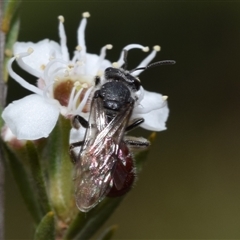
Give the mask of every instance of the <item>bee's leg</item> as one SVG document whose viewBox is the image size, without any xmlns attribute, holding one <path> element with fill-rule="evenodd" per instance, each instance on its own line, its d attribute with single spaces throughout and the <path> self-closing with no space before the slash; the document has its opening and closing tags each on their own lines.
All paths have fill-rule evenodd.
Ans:
<svg viewBox="0 0 240 240">
<path fill-rule="evenodd" d="M 78 142 L 77 142 L 70 144 L 69 148 L 69 152 L 71 157 L 71 159 L 74 164 L 77 162 L 79 153 L 81 148 L 84 143 L 84 141 L 80 141 Z"/>
<path fill-rule="evenodd" d="M 81 147 L 84 143 L 84 139 L 83 141 L 80 141 L 70 144 L 70 150 L 73 148 L 77 147 Z"/>
<path fill-rule="evenodd" d="M 142 137 L 125 136 L 124 139 L 124 141 L 128 146 L 131 150 L 137 150 L 144 149 L 150 146 L 150 142 L 146 139 Z"/>
<path fill-rule="evenodd" d="M 133 119 L 130 124 L 130 125 L 125 128 L 126 133 L 127 132 L 132 130 L 137 127 L 144 122 L 144 119 L 142 118 L 135 118 L 137 119 Z"/>
<path fill-rule="evenodd" d="M 72 120 L 72 126 L 77 129 L 79 129 L 80 125 L 85 128 L 88 128 L 89 126 L 89 125 L 88 121 L 83 118 L 83 117 L 79 115 L 75 115 Z"/>
</svg>

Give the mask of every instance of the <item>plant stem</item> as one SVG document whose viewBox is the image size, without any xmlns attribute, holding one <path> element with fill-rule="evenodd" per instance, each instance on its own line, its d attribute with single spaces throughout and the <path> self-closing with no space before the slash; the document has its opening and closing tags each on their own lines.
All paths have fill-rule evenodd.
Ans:
<svg viewBox="0 0 240 240">
<path fill-rule="evenodd" d="M 4 81 L 3 76 L 3 67 L 4 53 L 5 37 L 5 33 L 0 28 L 0 107 L 1 111 L 4 108 L 6 99 L 7 86 Z M 1 147 L 0 150 L 0 239 L 4 239 L 4 181 L 5 177 L 4 170 L 4 165 L 3 152 Z M 0 26 L 2 26 L 3 14 L 3 1 L 0 1 Z"/>
</svg>

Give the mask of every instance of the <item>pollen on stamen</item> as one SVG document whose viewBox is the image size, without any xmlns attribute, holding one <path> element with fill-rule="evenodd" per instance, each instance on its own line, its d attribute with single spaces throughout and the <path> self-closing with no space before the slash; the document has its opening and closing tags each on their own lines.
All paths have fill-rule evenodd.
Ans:
<svg viewBox="0 0 240 240">
<path fill-rule="evenodd" d="M 77 45 L 75 49 L 78 51 L 82 51 L 80 50 L 82 49 L 80 45 L 78 45 L 78 47 Z"/>
<path fill-rule="evenodd" d="M 112 50 L 113 46 L 112 44 L 107 44 L 106 47 L 106 49 L 110 50 L 111 48 Z"/>
<path fill-rule="evenodd" d="M 33 53 L 34 49 L 33 51 L 33 48 L 28 48 L 27 52 L 30 54 Z"/>
<path fill-rule="evenodd" d="M 113 62 L 112 65 L 112 67 L 117 68 L 119 68 L 119 66 L 118 62 Z"/>
<path fill-rule="evenodd" d="M 40 67 L 41 70 L 44 70 L 46 67 L 46 65 L 42 64 Z"/>
<path fill-rule="evenodd" d="M 152 48 L 156 51 L 160 51 L 161 49 L 162 48 L 158 45 L 156 45 Z"/>
<path fill-rule="evenodd" d="M 59 21 L 63 23 L 64 23 L 64 19 L 65 20 L 63 16 L 61 15 L 59 16 L 58 17 Z"/>
<path fill-rule="evenodd" d="M 168 99 L 168 96 L 164 95 L 163 97 L 162 95 L 162 100 L 165 101 Z"/>
<path fill-rule="evenodd" d="M 83 83 L 82 86 L 82 88 L 88 88 L 88 84 L 87 83 Z"/>
<path fill-rule="evenodd" d="M 74 84 L 75 88 L 76 87 L 81 85 L 79 81 L 75 81 Z"/>
<path fill-rule="evenodd" d="M 80 82 L 79 81 L 75 81 L 77 82 L 73 82 L 75 83 L 73 84 L 76 90 L 78 91 L 82 89 L 83 88 Z"/>
<path fill-rule="evenodd" d="M 68 70 L 72 70 L 70 69 L 74 68 L 74 65 L 72 64 L 70 64 L 67 66 Z"/>
<path fill-rule="evenodd" d="M 147 46 L 146 46 L 142 48 L 143 53 L 144 52 L 148 52 L 149 51 L 149 47 Z"/>
<path fill-rule="evenodd" d="M 83 14 L 82 12 L 82 17 L 85 18 L 89 18 L 90 17 L 90 13 L 88 12 L 84 12 Z"/>
</svg>

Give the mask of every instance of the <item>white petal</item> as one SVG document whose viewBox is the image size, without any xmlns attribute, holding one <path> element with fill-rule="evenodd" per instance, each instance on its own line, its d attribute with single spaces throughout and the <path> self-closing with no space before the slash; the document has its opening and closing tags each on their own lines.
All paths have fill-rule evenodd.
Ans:
<svg viewBox="0 0 240 240">
<path fill-rule="evenodd" d="M 69 142 L 70 144 L 75 143 L 81 141 L 85 140 L 84 139 L 85 134 L 86 130 L 85 128 L 81 127 L 78 129 L 72 128 L 70 131 Z"/>
<path fill-rule="evenodd" d="M 69 142 L 70 144 L 79 142 L 84 140 L 86 129 L 86 128 L 81 127 L 78 129 L 72 128 L 70 131 Z M 71 149 L 71 156 L 72 154 L 77 157 L 79 154 L 81 150 L 82 146 L 81 145 L 79 146 L 75 146 L 75 147 Z"/>
<path fill-rule="evenodd" d="M 2 129 L 1 130 L 1 135 L 2 139 L 6 142 L 14 141 L 16 138 L 16 136 L 15 136 L 7 125 L 4 125 Z"/>
<path fill-rule="evenodd" d="M 30 48 L 34 49 L 33 53 L 26 57 L 22 58 L 22 59 L 25 64 L 20 64 L 20 65 L 24 70 L 28 71 L 28 67 L 30 67 L 36 71 L 37 71 L 39 75 L 33 74 L 37 77 L 40 77 L 43 72 L 44 68 L 50 60 L 52 58 L 62 58 L 61 49 L 58 43 L 46 39 L 43 40 L 36 43 L 30 42 L 16 42 L 13 47 L 14 55 L 25 52 Z"/>
<path fill-rule="evenodd" d="M 48 137 L 48 136 L 56 124 L 59 114 L 59 109 L 57 104 L 53 100 L 47 99 L 43 97 L 36 94 L 32 94 L 14 102 L 8 105 L 4 110 L 2 114 L 2 117 L 15 136 L 19 139 L 34 140 L 44 137 Z"/>
<path fill-rule="evenodd" d="M 167 103 L 165 106 L 157 110 L 154 110 L 146 114 L 136 115 L 133 116 L 139 118 L 140 117 L 144 118 L 144 124 L 143 122 L 140 126 L 145 129 L 153 131 L 161 131 L 166 129 L 166 123 L 169 113 L 169 109 L 167 105 Z"/>
<path fill-rule="evenodd" d="M 132 118 L 144 118 L 144 123 L 140 126 L 148 130 L 155 131 L 161 131 L 166 129 L 165 123 L 166 123 L 169 113 L 169 109 L 167 105 L 167 101 L 162 99 L 162 95 L 157 93 L 151 92 L 144 90 L 144 97 L 139 106 L 138 106 L 134 109 Z"/>
<path fill-rule="evenodd" d="M 163 99 L 161 94 L 153 92 L 150 92 L 143 89 L 143 94 L 142 92 L 143 97 L 140 97 L 143 99 L 139 102 L 137 102 L 138 104 L 139 105 L 134 108 L 134 114 L 137 113 L 135 114 L 147 113 L 153 110 L 155 110 L 161 108 L 162 108 L 165 103 L 165 102 Z"/>
<path fill-rule="evenodd" d="M 105 72 L 104 71 L 107 67 L 111 67 L 111 62 L 105 59 L 99 64 L 99 56 L 95 54 L 86 54 L 86 59 L 85 74 L 87 75 L 91 75 L 95 76 L 98 72 L 99 71 Z"/>
</svg>

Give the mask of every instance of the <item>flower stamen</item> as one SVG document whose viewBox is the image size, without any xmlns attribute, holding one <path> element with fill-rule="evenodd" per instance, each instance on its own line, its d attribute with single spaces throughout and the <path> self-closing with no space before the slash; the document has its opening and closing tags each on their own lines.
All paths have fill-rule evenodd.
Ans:
<svg viewBox="0 0 240 240">
<path fill-rule="evenodd" d="M 71 62 L 73 63 L 77 62 L 77 61 L 80 57 L 80 52 L 82 48 L 80 48 L 82 47 L 78 45 L 78 47 L 77 45 L 75 49 L 77 50 L 74 52 L 73 60 L 72 58 Z"/>
<path fill-rule="evenodd" d="M 92 72 L 96 72 L 95 76 L 96 75 L 98 75 L 98 70 L 100 69 L 101 65 L 103 62 L 106 56 L 107 49 L 108 50 L 109 50 L 113 48 L 114 47 L 110 44 L 109 44 L 105 45 L 105 46 L 101 48 L 100 54 L 97 62 L 93 69 L 92 70 L 91 68 Z"/>
<path fill-rule="evenodd" d="M 84 97 L 76 110 L 77 113 L 82 112 L 83 109 L 85 105 L 86 104 L 89 97 L 92 91 L 93 87 L 93 86 L 89 88 L 86 92 L 84 96 Z"/>
<path fill-rule="evenodd" d="M 73 110 L 74 111 L 75 111 L 78 112 L 76 111 L 77 107 L 76 105 L 80 95 L 82 92 L 83 88 L 81 88 L 74 97 L 72 104 Z"/>
<path fill-rule="evenodd" d="M 74 96 L 76 91 L 76 87 L 74 86 L 72 89 L 69 99 L 68 105 L 67 108 L 67 112 L 70 112 L 71 108 L 71 107 L 73 104 Z"/>
<path fill-rule="evenodd" d="M 126 46 L 125 46 L 122 51 L 120 55 L 120 56 L 119 60 L 115 63 L 112 64 L 116 67 L 121 67 L 124 63 L 124 50 L 127 50 L 128 51 L 135 48 L 141 49 L 145 52 L 148 52 L 149 51 L 149 47 L 138 44 L 130 44 Z"/>
<path fill-rule="evenodd" d="M 168 99 L 168 96 L 164 95 L 163 97 L 162 95 L 162 100 L 165 101 Z"/>
<path fill-rule="evenodd" d="M 114 47 L 110 44 L 105 45 L 103 48 L 102 46 L 100 53 L 98 62 L 99 61 L 100 62 L 105 58 L 106 54 L 106 50 L 110 50 Z"/>
<path fill-rule="evenodd" d="M 15 61 L 16 57 L 14 57 L 10 59 L 7 65 L 8 71 L 11 77 L 19 83 L 20 85 L 28 90 L 29 90 L 37 94 L 42 96 L 43 95 L 43 91 L 35 86 L 31 84 L 30 84 L 17 74 L 13 71 L 12 67 L 12 63 Z M 20 58 L 24 57 L 23 55 L 27 56 L 30 54 L 26 55 L 28 53 L 22 53 L 21 55 L 20 53 L 18 57 Z"/>
<path fill-rule="evenodd" d="M 34 76 L 38 76 L 38 72 L 34 69 L 28 65 L 26 64 L 25 63 L 22 59 L 23 58 L 28 56 L 32 54 L 35 51 L 31 48 L 28 48 L 27 52 L 19 53 L 15 55 L 16 59 L 18 60 L 18 64 L 23 68 L 27 70 L 28 72 Z"/>
<path fill-rule="evenodd" d="M 157 46 L 154 46 L 152 51 L 139 65 L 135 68 L 146 67 L 155 57 L 157 52 L 161 50 L 161 47 L 159 45 L 155 45 Z M 137 76 L 143 71 L 145 70 L 137 70 L 132 73 L 133 76 Z"/>
<path fill-rule="evenodd" d="M 77 36 L 78 34 L 78 45 L 80 45 L 82 49 L 81 52 L 81 56 L 84 57 L 85 57 L 86 53 L 85 35 L 85 30 L 87 22 L 87 18 L 91 16 L 90 15 L 88 12 L 84 12 L 82 15 L 83 18 L 78 29 Z"/>
<path fill-rule="evenodd" d="M 65 31 L 63 23 L 64 23 L 64 17 L 62 16 L 60 16 L 58 17 L 59 21 L 59 32 L 60 42 L 61 50 L 63 58 L 65 61 L 69 61 L 69 54 L 68 49 L 66 44 L 67 40 Z"/>
<path fill-rule="evenodd" d="M 53 72 L 55 75 L 56 71 L 58 71 L 61 69 L 59 68 L 66 69 L 67 64 L 68 63 L 63 60 L 59 59 L 55 59 L 55 60 L 50 61 L 46 66 L 44 73 L 44 80 L 46 81 L 46 85 L 48 81 L 49 83 L 49 80 L 50 76 L 49 71 L 53 64 L 59 63 L 65 65 L 65 67 L 60 67 L 54 70 Z"/>
</svg>

